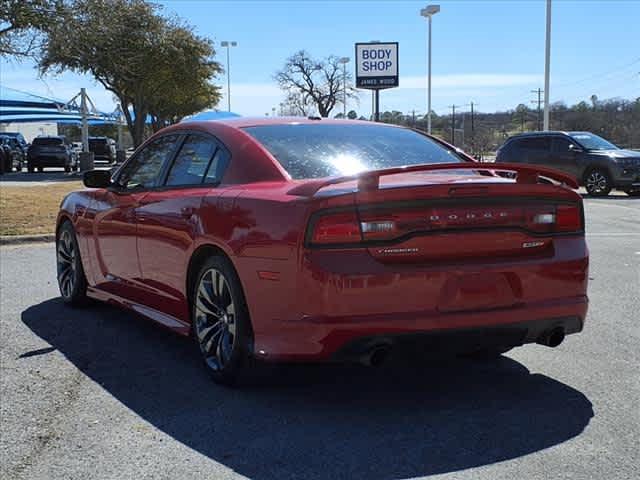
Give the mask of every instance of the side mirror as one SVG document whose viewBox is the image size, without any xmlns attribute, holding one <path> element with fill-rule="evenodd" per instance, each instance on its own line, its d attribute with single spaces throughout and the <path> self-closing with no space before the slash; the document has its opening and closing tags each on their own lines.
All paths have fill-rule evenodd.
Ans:
<svg viewBox="0 0 640 480">
<path fill-rule="evenodd" d="M 570 144 L 569 147 L 569 151 L 573 153 L 579 153 L 583 152 L 583 149 L 579 147 L 574 144 Z"/>
<path fill-rule="evenodd" d="M 111 184 L 111 172 L 107 170 L 92 170 L 84 173 L 83 176 L 83 182 L 86 187 L 91 188 L 108 188 Z"/>
</svg>

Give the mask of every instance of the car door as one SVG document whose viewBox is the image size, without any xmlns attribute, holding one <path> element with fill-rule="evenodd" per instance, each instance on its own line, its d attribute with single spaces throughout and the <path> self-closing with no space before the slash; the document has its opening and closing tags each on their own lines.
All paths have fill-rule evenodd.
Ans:
<svg viewBox="0 0 640 480">
<path fill-rule="evenodd" d="M 185 137 L 172 163 L 166 172 L 162 188 L 153 191 L 143 198 L 135 209 L 138 228 L 138 238 L 137 243 L 143 281 L 146 287 L 153 292 L 153 304 L 148 306 L 188 322 L 189 316 L 186 299 L 186 270 L 196 237 L 201 230 L 201 223 L 199 219 L 199 210 L 203 199 L 220 181 L 229 159 L 228 151 L 214 137 L 201 133 L 189 133 Z"/>
<path fill-rule="evenodd" d="M 539 136 L 533 136 L 521 140 L 522 149 L 526 163 L 543 166 L 547 166 L 550 162 L 551 146 L 551 142 L 549 137 Z"/>
<path fill-rule="evenodd" d="M 175 150 L 179 135 L 166 135 L 151 142 L 142 149 L 124 165 L 114 180 L 114 187 L 97 192 L 92 208 L 95 247 L 97 264 L 94 268 L 97 286 L 112 293 L 136 302 L 144 302 L 146 297 L 144 286 L 141 281 L 141 273 L 137 249 L 137 230 L 135 210 L 152 189 L 158 186 L 163 171 Z"/>
<path fill-rule="evenodd" d="M 576 144 L 565 137 L 557 136 L 552 137 L 552 162 L 551 167 L 565 172 L 575 177 L 579 176 L 579 154 L 583 149 Z"/>
</svg>

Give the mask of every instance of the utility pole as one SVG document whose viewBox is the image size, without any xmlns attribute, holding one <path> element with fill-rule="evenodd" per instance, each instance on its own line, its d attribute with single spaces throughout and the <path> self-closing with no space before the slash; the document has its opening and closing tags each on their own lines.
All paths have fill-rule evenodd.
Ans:
<svg viewBox="0 0 640 480">
<path fill-rule="evenodd" d="M 470 102 L 471 124 L 471 136 L 472 154 L 475 149 L 475 134 L 474 113 L 474 101 Z"/>
<path fill-rule="evenodd" d="M 455 146 L 455 114 L 456 108 L 460 107 L 456 105 L 451 105 L 450 108 L 452 108 L 451 130 L 451 144 Z"/>
<path fill-rule="evenodd" d="M 88 135 L 88 117 L 89 111 L 87 103 L 87 96 L 85 88 L 81 88 L 80 94 L 81 128 L 82 152 L 89 152 Z"/>
<path fill-rule="evenodd" d="M 545 74 L 544 97 L 544 130 L 548 131 L 550 127 L 549 103 L 550 93 L 550 54 L 551 32 L 551 0 L 547 0 L 546 7 L 546 31 L 545 54 Z"/>
<path fill-rule="evenodd" d="M 543 90 L 539 88 L 536 90 L 532 90 L 531 93 L 537 93 L 537 100 L 532 100 L 531 103 L 536 104 L 537 102 L 537 130 L 540 131 L 541 129 L 541 111 L 542 97 L 541 97 L 544 90 Z"/>
</svg>

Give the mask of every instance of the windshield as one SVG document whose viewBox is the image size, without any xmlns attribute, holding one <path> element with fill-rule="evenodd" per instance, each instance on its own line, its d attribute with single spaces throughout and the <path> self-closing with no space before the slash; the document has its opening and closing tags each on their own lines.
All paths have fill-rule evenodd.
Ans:
<svg viewBox="0 0 640 480">
<path fill-rule="evenodd" d="M 351 175 L 363 171 L 409 165 L 437 163 L 455 163 L 463 161 L 454 151 L 447 149 L 426 136 L 411 130 L 380 125 L 338 124 L 298 124 L 288 125 L 264 125 L 244 128 L 244 130 L 255 138 L 274 156 L 293 179 L 319 178 L 340 175 Z"/>
<path fill-rule="evenodd" d="M 584 148 L 588 150 L 617 150 L 618 147 L 602 138 L 594 134 L 578 132 L 579 133 L 570 133 L 570 136 L 580 144 Z"/>
</svg>

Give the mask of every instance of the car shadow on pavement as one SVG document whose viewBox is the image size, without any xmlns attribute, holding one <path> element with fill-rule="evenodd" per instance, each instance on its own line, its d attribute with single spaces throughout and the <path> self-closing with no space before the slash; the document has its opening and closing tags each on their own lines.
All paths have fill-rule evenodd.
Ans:
<svg viewBox="0 0 640 480">
<path fill-rule="evenodd" d="M 264 367 L 241 388 L 231 389 L 215 385 L 201 366 L 191 342 L 126 312 L 102 304 L 86 309 L 70 309 L 56 298 L 25 309 L 21 319 L 32 331 L 62 353 L 69 361 L 140 417 L 178 441 L 245 476 L 257 479 L 314 478 L 384 479 L 403 478 L 450 472 L 512 459 L 562 443 L 580 434 L 593 416 L 592 403 L 580 392 L 543 374 L 531 374 L 523 365 L 505 356 L 489 364 L 458 360 L 441 360 L 424 367 L 395 363 L 377 368 L 340 365 Z"/>
</svg>

